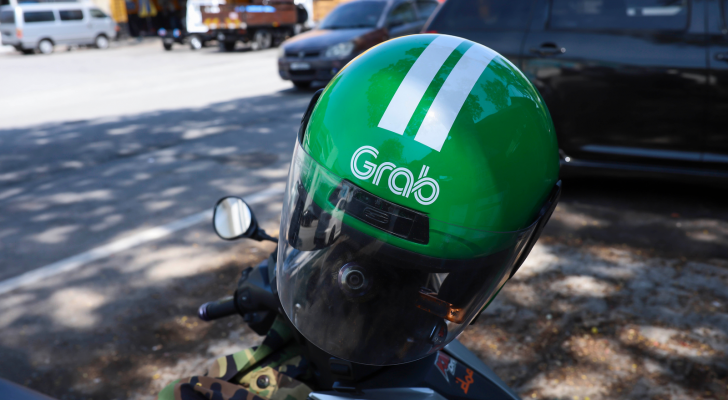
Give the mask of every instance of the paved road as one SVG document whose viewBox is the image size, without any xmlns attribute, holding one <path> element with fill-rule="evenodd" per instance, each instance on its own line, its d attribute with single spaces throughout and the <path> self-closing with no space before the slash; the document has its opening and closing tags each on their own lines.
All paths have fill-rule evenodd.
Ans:
<svg viewBox="0 0 728 400">
<path fill-rule="evenodd" d="M 0 283 L 99 247 L 109 249 L 155 227 L 168 225 L 211 208 L 224 195 L 250 196 L 268 190 L 253 206 L 262 225 L 275 235 L 279 223 L 281 195 L 298 126 L 312 93 L 298 91 L 277 76 L 276 51 L 220 53 L 215 48 L 195 52 L 180 47 L 165 53 L 157 41 L 103 51 L 89 50 L 59 52 L 49 56 L 22 56 L 13 52 L 0 54 L 0 217 Z M 198 305 L 231 292 L 242 268 L 258 261 L 271 250 L 269 245 L 246 242 L 229 243 L 216 238 L 206 220 L 163 238 L 92 260 L 77 268 L 0 295 L 0 376 L 62 398 L 134 398 L 147 394 L 153 370 L 144 369 L 152 346 L 165 344 L 164 357 L 186 360 L 172 374 L 203 372 L 206 359 L 227 352 L 226 346 L 240 347 L 239 339 L 221 344 L 218 332 L 246 337 L 250 334 L 239 325 L 204 326 L 190 323 Z M 189 329 L 175 325 L 189 315 Z M 208 331 L 216 333 L 217 341 L 202 338 Z M 175 332 L 184 335 L 175 349 Z"/>
<path fill-rule="evenodd" d="M 10 54 L 0 57 L 3 90 L 0 96 L 0 211 L 0 281 L 115 240 L 121 239 L 149 227 L 162 225 L 210 207 L 216 199 L 226 194 L 245 195 L 284 181 L 297 125 L 312 93 L 295 91 L 277 76 L 274 50 L 257 53 L 218 53 L 214 48 L 195 53 L 185 48 L 165 53 L 157 42 L 111 50 L 58 53 L 48 57 Z"/>
</svg>

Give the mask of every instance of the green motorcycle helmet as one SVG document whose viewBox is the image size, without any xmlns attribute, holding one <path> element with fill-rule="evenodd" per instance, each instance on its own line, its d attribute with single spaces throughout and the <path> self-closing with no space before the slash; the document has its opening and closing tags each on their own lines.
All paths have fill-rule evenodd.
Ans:
<svg viewBox="0 0 728 400">
<path fill-rule="evenodd" d="M 424 34 L 393 39 L 374 47 L 352 60 L 322 91 L 317 92 L 303 118 L 290 167 L 283 208 L 276 270 L 278 291 L 284 311 L 303 337 L 333 356 L 356 363 L 375 365 L 392 365 L 414 361 L 434 353 L 456 338 L 482 311 L 524 261 L 554 209 L 560 193 L 558 145 L 549 112 L 536 89 L 513 64 L 489 48 L 461 38 L 446 35 Z"/>
</svg>

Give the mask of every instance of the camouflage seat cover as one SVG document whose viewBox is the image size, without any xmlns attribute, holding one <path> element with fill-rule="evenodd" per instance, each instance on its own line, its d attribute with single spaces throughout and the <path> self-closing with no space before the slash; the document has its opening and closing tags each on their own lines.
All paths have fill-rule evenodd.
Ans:
<svg viewBox="0 0 728 400">
<path fill-rule="evenodd" d="M 309 363 L 301 356 L 301 347 L 291 340 L 293 336 L 291 328 L 278 317 L 268 332 L 262 344 L 233 354 L 218 358 L 205 376 L 195 376 L 174 381 L 165 387 L 158 396 L 158 400 L 304 400 L 312 390 L 302 382 L 310 377 Z"/>
</svg>

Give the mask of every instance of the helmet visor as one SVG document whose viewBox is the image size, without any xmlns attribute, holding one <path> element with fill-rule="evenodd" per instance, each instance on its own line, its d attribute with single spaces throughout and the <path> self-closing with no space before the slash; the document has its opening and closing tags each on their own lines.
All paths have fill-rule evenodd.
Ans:
<svg viewBox="0 0 728 400">
<path fill-rule="evenodd" d="M 278 290 L 283 308 L 295 327 L 311 342 L 333 356 L 353 362 L 374 365 L 389 365 L 410 362 L 426 356 L 442 348 L 460 333 L 506 282 L 536 229 L 538 220 L 526 229 L 512 232 L 492 232 L 467 228 L 432 219 L 426 215 L 380 198 L 333 174 L 310 157 L 297 142 L 294 153 L 283 207 L 277 263 Z M 453 254 L 453 247 L 467 249 L 462 259 L 434 257 L 430 254 Z M 406 240 L 409 249 L 397 246 Z"/>
</svg>

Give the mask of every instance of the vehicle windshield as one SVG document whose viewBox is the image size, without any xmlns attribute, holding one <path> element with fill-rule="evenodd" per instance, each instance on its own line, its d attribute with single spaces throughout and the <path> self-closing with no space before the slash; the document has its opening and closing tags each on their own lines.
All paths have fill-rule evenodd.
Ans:
<svg viewBox="0 0 728 400">
<path fill-rule="evenodd" d="M 323 21 L 320 26 L 320 29 L 342 29 L 365 28 L 372 28 L 376 26 L 384 9 L 386 3 L 378 1 L 361 1 L 350 3 L 342 4 L 332 11 Z"/>
</svg>

